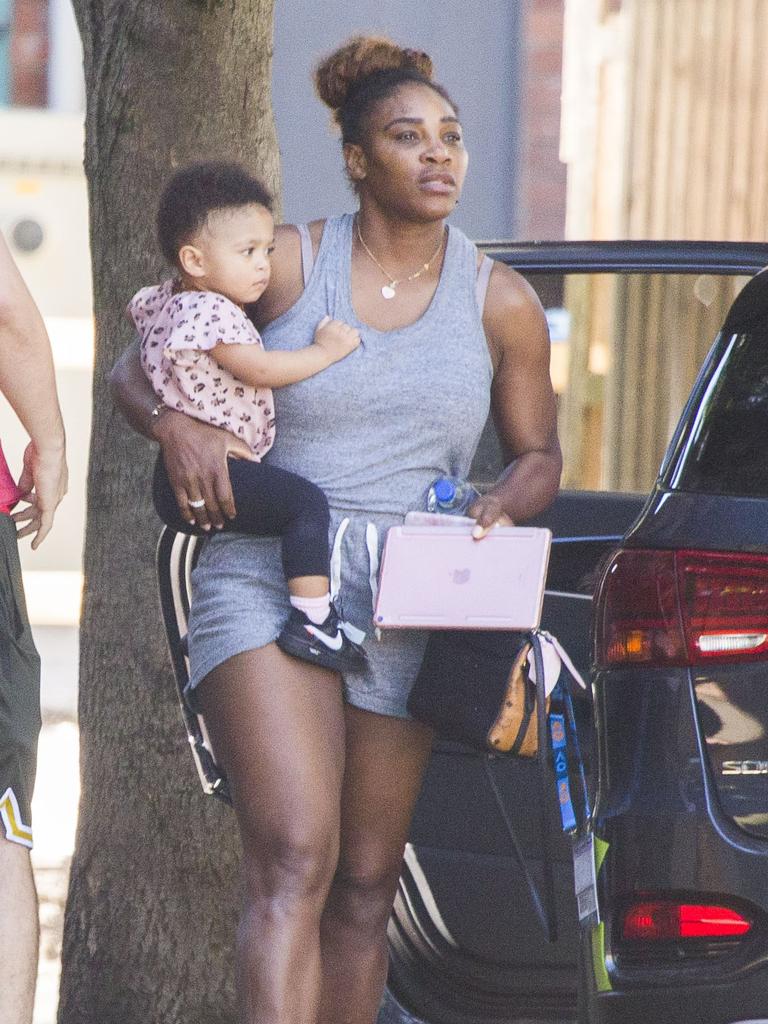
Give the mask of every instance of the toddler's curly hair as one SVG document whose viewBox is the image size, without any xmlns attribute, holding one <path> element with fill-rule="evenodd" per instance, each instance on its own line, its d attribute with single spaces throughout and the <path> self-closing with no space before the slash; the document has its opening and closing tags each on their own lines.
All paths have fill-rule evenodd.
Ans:
<svg viewBox="0 0 768 1024">
<path fill-rule="evenodd" d="M 178 253 L 182 246 L 190 241 L 203 227 L 209 214 L 218 210 L 231 209 L 256 204 L 272 211 L 273 197 L 262 182 L 236 162 L 210 161 L 190 164 L 177 170 L 164 187 L 159 203 L 156 220 L 158 242 L 164 257 L 172 265 L 178 265 Z"/>
</svg>

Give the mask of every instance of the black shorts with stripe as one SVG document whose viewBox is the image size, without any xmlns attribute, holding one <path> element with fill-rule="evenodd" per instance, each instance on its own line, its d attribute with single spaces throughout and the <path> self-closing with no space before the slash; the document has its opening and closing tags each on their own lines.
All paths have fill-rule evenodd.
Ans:
<svg viewBox="0 0 768 1024">
<path fill-rule="evenodd" d="M 8 515 L 0 513 L 0 838 L 32 848 L 31 803 L 35 777 L 37 746 L 41 723 L 40 696 L 40 660 L 34 644 L 28 620 L 22 584 L 15 525 Z"/>
</svg>

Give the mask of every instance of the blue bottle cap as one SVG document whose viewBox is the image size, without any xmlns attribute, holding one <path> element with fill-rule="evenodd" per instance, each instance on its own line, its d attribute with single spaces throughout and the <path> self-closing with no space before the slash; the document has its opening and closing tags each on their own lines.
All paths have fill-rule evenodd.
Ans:
<svg viewBox="0 0 768 1024">
<path fill-rule="evenodd" d="M 437 501 L 443 504 L 448 504 L 454 500 L 456 492 L 455 486 L 451 480 L 445 478 L 441 478 L 434 483 L 434 493 Z"/>
</svg>

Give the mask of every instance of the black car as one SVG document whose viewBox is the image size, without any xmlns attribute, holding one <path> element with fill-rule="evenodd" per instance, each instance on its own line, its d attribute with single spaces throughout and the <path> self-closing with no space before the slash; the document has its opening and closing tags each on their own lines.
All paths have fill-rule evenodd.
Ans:
<svg viewBox="0 0 768 1024">
<path fill-rule="evenodd" d="M 389 930 L 391 974 L 379 1024 L 507 1024 L 527 1022 L 733 1022 L 768 1017 L 768 977 L 761 968 L 768 944 L 768 803 L 768 703 L 759 687 L 768 666 L 768 282 L 755 272 L 768 263 L 768 246 L 701 243 L 562 243 L 525 245 L 487 244 L 488 252 L 526 274 L 548 311 L 566 457 L 566 487 L 538 524 L 550 527 L 554 537 L 542 626 L 559 637 L 585 676 L 595 658 L 594 700 L 576 695 L 576 711 L 601 858 L 597 879 L 601 924 L 579 929 L 569 840 L 560 829 L 554 786 L 550 790 L 546 843 L 541 828 L 541 778 L 536 761 L 487 759 L 457 744 L 437 739 L 413 825 Z M 187 580 L 196 542 L 165 533 L 158 552 L 161 593 L 176 676 L 183 684 Z M 480 487 L 496 477 L 502 462 L 489 424 L 471 474 Z M 556 935 L 543 928 L 530 889 L 546 894 L 545 852 L 554 871 Z M 189 719 L 205 789 L 223 792 L 197 722 Z M 739 295 L 674 430 L 692 378 L 735 296 Z M 654 393 L 670 391 L 663 417 Z M 674 429 L 657 483 L 652 483 Z"/>
<path fill-rule="evenodd" d="M 599 879 L 604 927 L 590 938 L 591 970 L 585 970 L 588 1021 L 692 1021 L 719 1024 L 768 1018 L 768 270 L 747 284 L 732 306 L 689 398 L 646 506 L 601 575 L 594 621 L 594 691 L 599 743 L 599 791 L 594 828 L 609 846 Z"/>
</svg>

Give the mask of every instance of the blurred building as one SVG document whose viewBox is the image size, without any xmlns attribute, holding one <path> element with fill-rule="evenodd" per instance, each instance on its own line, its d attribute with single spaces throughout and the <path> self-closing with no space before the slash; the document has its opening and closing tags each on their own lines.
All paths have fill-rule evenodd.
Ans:
<svg viewBox="0 0 768 1024">
<path fill-rule="evenodd" d="M 415 4 L 408 0 L 356 0 L 355 4 L 317 4 L 307 0 L 276 0 L 273 95 L 282 159 L 284 215 L 288 221 L 300 221 L 349 210 L 355 203 L 344 173 L 338 135 L 331 125 L 328 111 L 314 95 L 310 72 L 318 60 L 351 35 L 361 33 L 385 34 L 400 43 L 430 53 L 435 65 L 435 75 L 459 106 L 470 159 L 469 175 L 452 221 L 475 240 L 564 237 L 566 185 L 565 170 L 559 159 L 561 72 L 563 37 L 563 0 L 484 0 L 479 4 L 467 4 L 459 0 Z"/>
</svg>

